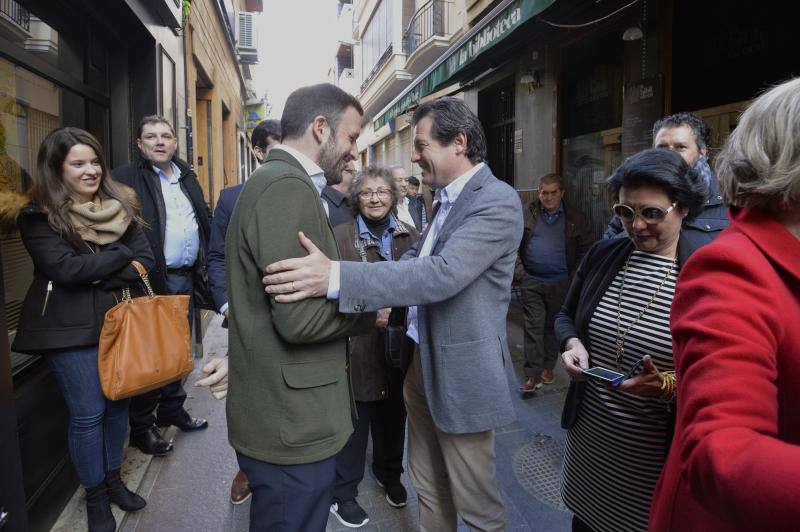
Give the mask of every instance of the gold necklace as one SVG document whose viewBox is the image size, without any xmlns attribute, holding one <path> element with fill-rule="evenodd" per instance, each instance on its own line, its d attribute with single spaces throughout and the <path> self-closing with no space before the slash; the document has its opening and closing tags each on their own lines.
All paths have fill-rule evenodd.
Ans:
<svg viewBox="0 0 800 532">
<path fill-rule="evenodd" d="M 634 325 L 636 325 L 643 316 L 649 309 L 658 295 L 662 290 L 677 264 L 678 259 L 676 255 L 671 264 L 669 269 L 650 299 L 638 315 L 627 327 L 622 333 L 621 330 L 621 303 L 630 259 L 633 253 L 631 253 L 626 260 L 623 269 L 623 274 L 618 295 L 616 329 L 616 345 L 617 351 L 615 361 L 617 369 L 621 371 L 621 362 L 625 351 L 624 344 L 628 334 Z"/>
</svg>

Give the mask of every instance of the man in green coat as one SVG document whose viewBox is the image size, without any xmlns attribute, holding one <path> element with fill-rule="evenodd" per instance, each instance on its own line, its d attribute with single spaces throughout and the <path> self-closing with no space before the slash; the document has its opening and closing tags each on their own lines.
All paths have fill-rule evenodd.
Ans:
<svg viewBox="0 0 800 532">
<path fill-rule="evenodd" d="M 306 254 L 298 241 L 299 231 L 312 238 L 330 256 L 338 257 L 337 246 L 320 193 L 323 187 L 340 182 L 342 169 L 357 156 L 356 141 L 360 133 L 363 111 L 357 100 L 332 84 L 322 84 L 298 89 L 288 97 L 281 121 L 284 142 L 274 147 L 263 165 L 248 180 L 235 207 L 227 232 L 225 252 L 228 270 L 230 386 L 227 403 L 228 436 L 252 489 L 250 530 L 322 531 L 325 527 L 335 479 L 335 454 L 344 446 L 353 430 L 353 406 L 346 364 L 346 336 L 364 333 L 375 326 L 375 314 L 341 314 L 335 301 L 317 298 L 289 305 L 277 303 L 263 292 L 261 281 L 265 265 L 285 257 L 300 257 Z"/>
</svg>

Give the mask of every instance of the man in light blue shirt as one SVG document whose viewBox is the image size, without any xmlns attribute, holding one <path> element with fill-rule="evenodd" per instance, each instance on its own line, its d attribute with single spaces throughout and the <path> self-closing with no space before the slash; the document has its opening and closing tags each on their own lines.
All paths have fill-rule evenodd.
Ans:
<svg viewBox="0 0 800 532">
<path fill-rule="evenodd" d="M 134 189 L 141 203 L 142 215 L 148 226 L 145 232 L 156 259 L 156 265 L 149 274 L 154 290 L 161 294 L 183 294 L 191 296 L 189 317 L 190 325 L 194 320 L 194 307 L 214 309 L 206 284 L 206 253 L 210 231 L 210 218 L 204 195 L 196 176 L 188 164 L 176 158 L 177 140 L 173 127 L 164 117 L 148 116 L 142 119 L 137 136 L 140 155 L 135 162 L 113 171 L 115 178 Z M 162 455 L 171 451 L 173 445 L 163 439 L 155 425 L 174 425 L 186 432 L 207 428 L 207 420 L 192 418 L 183 407 L 186 395 L 181 382 L 177 381 L 162 388 L 133 398 L 130 410 L 131 444 L 148 454 Z"/>
</svg>

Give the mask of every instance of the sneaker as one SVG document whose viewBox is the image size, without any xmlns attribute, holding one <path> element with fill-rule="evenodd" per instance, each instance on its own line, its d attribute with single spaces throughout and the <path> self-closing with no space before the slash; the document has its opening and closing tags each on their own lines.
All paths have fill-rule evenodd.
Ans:
<svg viewBox="0 0 800 532">
<path fill-rule="evenodd" d="M 338 501 L 333 503 L 330 508 L 330 512 L 335 516 L 342 525 L 351 528 L 358 528 L 368 523 L 369 519 L 366 513 L 355 500 L 343 501 L 345 502 Z"/>
<path fill-rule="evenodd" d="M 392 483 L 387 486 L 376 480 L 379 486 L 385 490 L 385 497 L 389 505 L 395 508 L 401 508 L 407 506 L 407 493 L 405 488 L 401 482 Z"/>
<path fill-rule="evenodd" d="M 519 387 L 519 391 L 524 395 L 526 395 L 534 393 L 536 389 L 540 388 L 542 386 L 542 382 L 537 380 L 535 377 L 530 377 Z"/>
<path fill-rule="evenodd" d="M 546 369 L 542 371 L 541 376 L 541 382 L 546 385 L 552 384 L 554 382 L 554 378 L 553 371 L 551 370 Z"/>
</svg>

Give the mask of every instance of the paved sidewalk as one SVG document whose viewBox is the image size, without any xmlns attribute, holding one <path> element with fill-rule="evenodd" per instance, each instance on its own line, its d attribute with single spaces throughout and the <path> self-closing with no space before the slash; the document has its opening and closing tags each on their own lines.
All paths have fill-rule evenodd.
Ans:
<svg viewBox="0 0 800 532">
<path fill-rule="evenodd" d="M 187 408 L 193 415 L 208 418 L 210 427 L 198 433 L 174 433 L 174 450 L 169 457 L 152 459 L 137 491 L 148 500 L 148 506 L 138 513 L 127 515 L 120 529 L 126 532 L 200 532 L 238 532 L 247 530 L 249 522 L 249 502 L 235 507 L 229 503 L 230 482 L 238 469 L 234 453 L 227 443 L 224 402 L 215 401 L 206 390 L 191 387 L 201 374 L 196 370 L 187 381 Z M 511 382 L 518 421 L 497 431 L 496 442 L 498 477 L 508 516 L 509 531 L 553 531 L 570 530 L 570 517 L 561 504 L 559 492 L 559 475 L 563 451 L 564 434 L 559 425 L 561 407 L 567 385 L 567 378 L 560 365 L 556 371 L 556 382 L 539 390 L 535 395 L 523 399 L 516 391 L 519 382 Z M 361 531 L 418 531 L 417 501 L 407 475 L 402 476 L 409 493 L 409 505 L 402 509 L 391 508 L 386 502 L 382 491 L 368 471 L 359 488 L 358 500 L 370 516 L 370 521 Z M 224 356 L 227 348 L 226 331 L 220 327 L 221 319 L 216 317 L 207 333 L 203 343 L 206 356 Z M 516 307 L 512 307 L 512 318 L 509 322 L 509 342 L 515 362 L 516 377 L 521 380 L 522 335 Z M 331 516 L 328 523 L 327 531 L 350 531 Z M 468 530 L 462 523 L 458 530 Z"/>
</svg>

